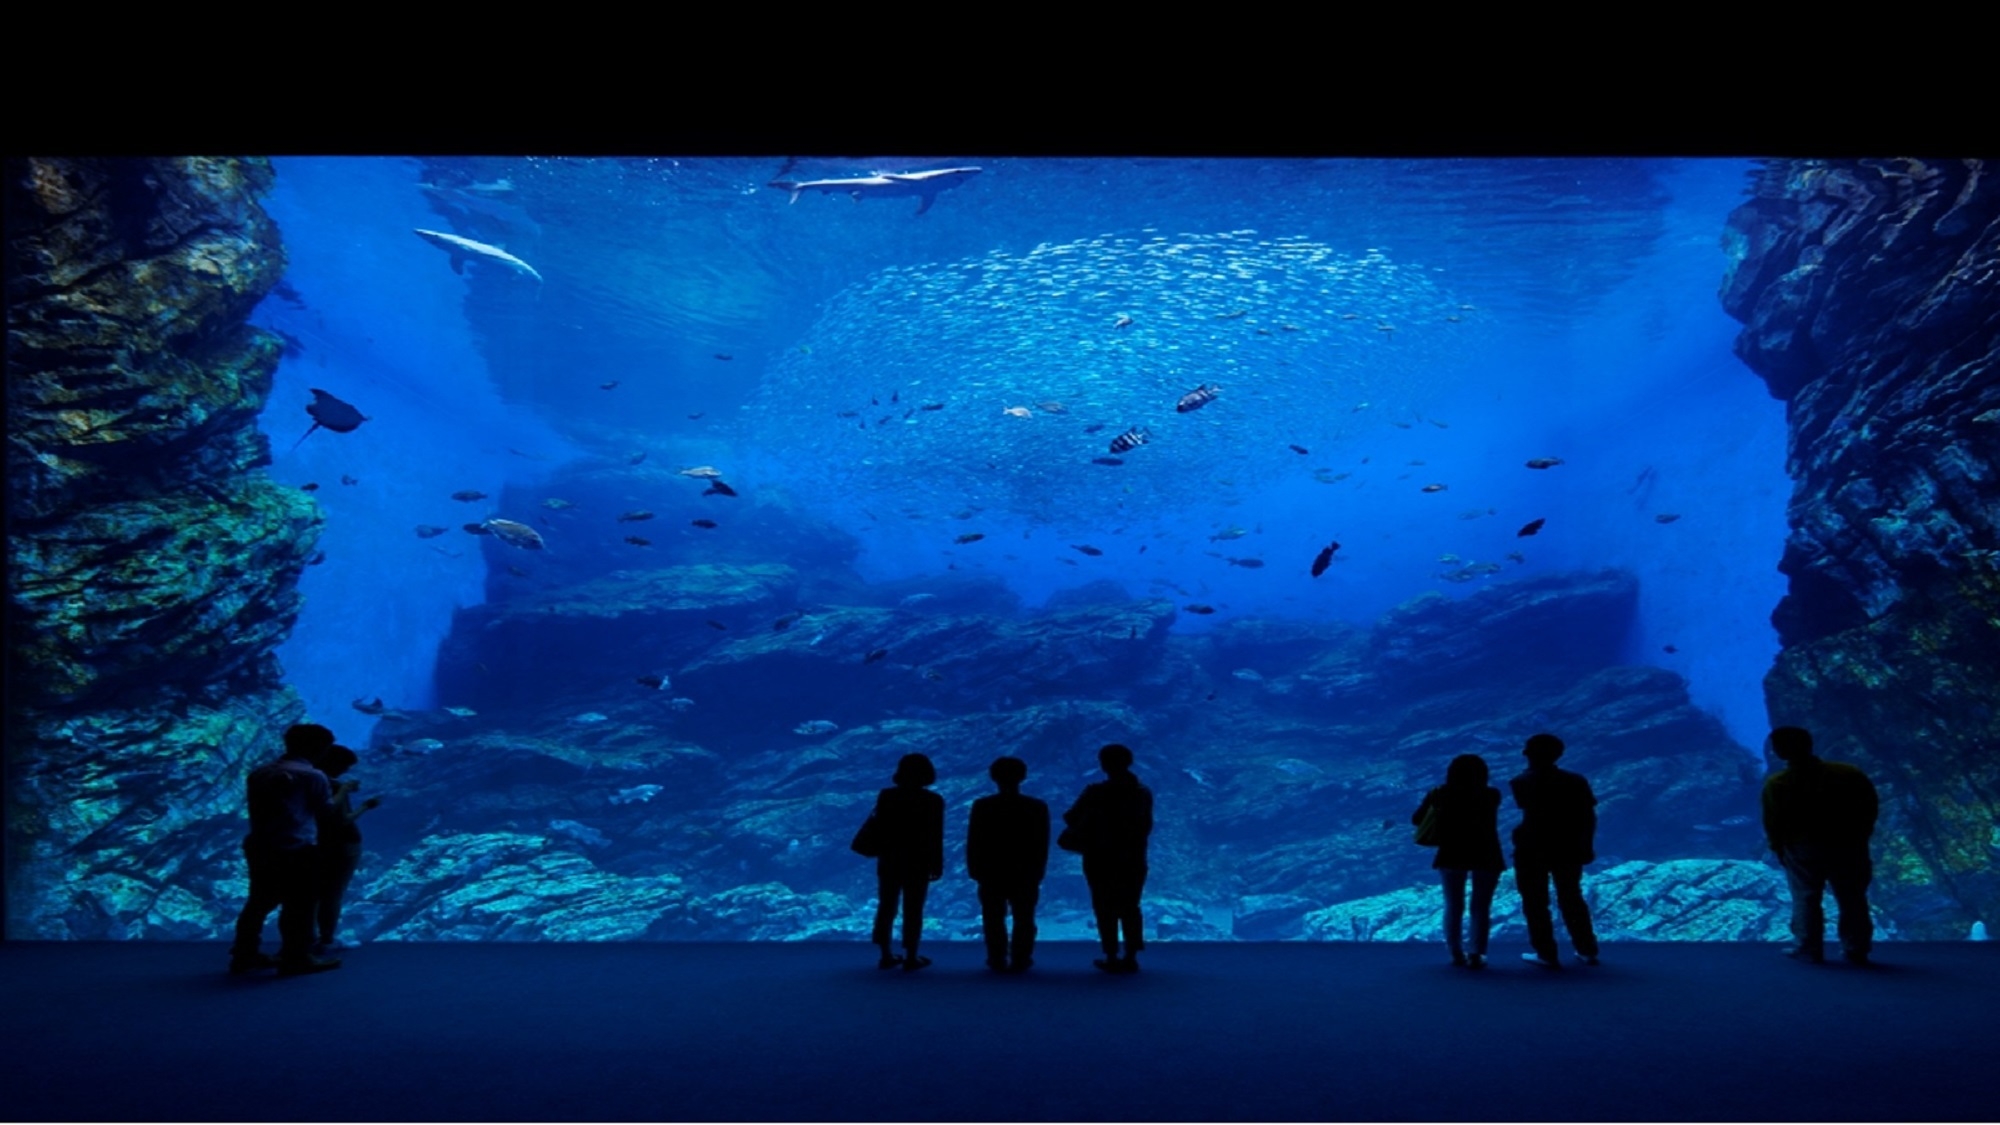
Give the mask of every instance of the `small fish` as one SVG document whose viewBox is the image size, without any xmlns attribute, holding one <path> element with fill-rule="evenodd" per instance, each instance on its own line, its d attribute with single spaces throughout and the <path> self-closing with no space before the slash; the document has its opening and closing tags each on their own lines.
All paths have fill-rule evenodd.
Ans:
<svg viewBox="0 0 2000 1125">
<path fill-rule="evenodd" d="M 738 492 L 719 479 L 713 479 L 701 495 L 718 495 L 726 497 L 738 497 Z"/>
<path fill-rule="evenodd" d="M 654 514 L 647 510 L 633 510 L 625 513 L 617 518 L 617 522 L 637 522 L 650 520 L 654 518 Z"/>
<path fill-rule="evenodd" d="M 449 529 L 432 525 L 418 525 L 415 529 L 416 536 L 421 539 L 429 539 L 446 533 Z"/>
<path fill-rule="evenodd" d="M 720 631 L 726 631 L 728 626 L 716 620 L 710 619 L 705 622 L 707 626 Z"/>
<path fill-rule="evenodd" d="M 691 698 L 683 697 L 674 697 L 667 701 L 668 708 L 676 712 L 684 712 L 694 707 L 694 702 Z"/>
<path fill-rule="evenodd" d="M 794 613 L 775 620 L 772 627 L 774 632 L 784 632 L 794 623 L 803 617 L 804 613 Z"/>
<path fill-rule="evenodd" d="M 1204 383 L 1196 389 L 1180 397 L 1175 406 L 1177 413 L 1188 413 L 1201 408 L 1218 397 L 1220 389 L 1218 385 Z"/>
<path fill-rule="evenodd" d="M 864 658 L 864 664 L 868 664 L 876 662 L 885 658 L 888 654 L 887 649 L 878 649 L 868 652 Z"/>
<path fill-rule="evenodd" d="M 463 707 L 447 707 L 442 709 L 452 715 L 457 717 L 464 718 L 474 717 L 477 713 L 474 709 Z"/>
<path fill-rule="evenodd" d="M 1250 668 L 1235 669 L 1231 674 L 1233 678 L 1246 682 L 1262 682 L 1264 678 L 1259 672 Z"/>
<path fill-rule="evenodd" d="M 488 535 L 492 534 L 491 530 L 486 527 L 483 523 L 468 523 L 462 526 L 466 532 L 476 535 Z"/>
<path fill-rule="evenodd" d="M 475 490 L 462 490 L 451 495 L 451 499 L 462 502 L 474 502 L 488 498 L 488 494 Z"/>
<path fill-rule="evenodd" d="M 1185 611 L 1191 613 L 1199 615 L 1209 615 L 1214 613 L 1215 609 L 1211 606 L 1203 604 L 1192 604 L 1183 607 Z"/>
<path fill-rule="evenodd" d="M 1461 558 L 1454 553 L 1447 553 L 1440 556 L 1437 561 L 1443 565 L 1454 565 L 1462 562 Z"/>
<path fill-rule="evenodd" d="M 572 725 L 596 725 L 608 721 L 608 716 L 594 711 L 588 711 L 575 716 L 568 720 Z"/>
<path fill-rule="evenodd" d="M 551 497 L 542 501 L 542 506 L 548 509 L 557 511 L 566 510 L 572 508 L 573 504 L 567 500 Z"/>
<path fill-rule="evenodd" d="M 1449 423 L 1434 419 L 1429 419 L 1430 423 L 1440 429 L 1449 429 Z"/>
<path fill-rule="evenodd" d="M 714 529 L 719 526 L 716 521 L 704 518 L 699 518 L 690 521 L 692 526 L 707 529 Z"/>
<path fill-rule="evenodd" d="M 1090 545 L 1071 545 L 1073 549 L 1087 556 L 1093 557 L 1097 557 L 1105 554 L 1102 550 Z"/>
<path fill-rule="evenodd" d="M 496 517 L 485 521 L 485 527 L 503 542 L 515 547 L 528 550 L 540 550 L 545 548 L 545 543 L 541 536 L 533 529 L 524 524 Z"/>
<path fill-rule="evenodd" d="M 1546 518 L 1537 518 L 1522 527 L 1517 533 L 1517 537 L 1528 537 L 1537 534 L 1546 523 Z"/>
<path fill-rule="evenodd" d="M 614 389 L 621 384 L 616 380 L 611 380 L 599 384 L 599 388 L 606 391 Z"/>
<path fill-rule="evenodd" d="M 348 486 L 358 485 L 358 479 L 349 475 L 343 474 L 340 479 L 341 484 Z"/>
<path fill-rule="evenodd" d="M 1060 402 L 1051 400 L 1042 402 L 1037 404 L 1038 408 L 1046 413 L 1057 414 L 1067 413 L 1067 408 Z"/>
<path fill-rule="evenodd" d="M 1489 510 L 1470 509 L 1460 513 L 1458 518 L 1465 520 L 1470 520 L 1480 518 L 1493 513 Z"/>
<path fill-rule="evenodd" d="M 924 403 L 918 409 L 928 412 L 941 411 L 945 405 L 944 403 Z"/>
<path fill-rule="evenodd" d="M 1239 319 L 1247 315 L 1249 310 L 1246 308 L 1227 313 L 1216 314 L 1216 319 L 1232 320 Z"/>
<path fill-rule="evenodd" d="M 301 491 L 310 493 L 318 490 L 320 486 L 315 481 L 301 486 Z"/>
<path fill-rule="evenodd" d="M 855 411 L 842 411 L 837 414 L 837 417 L 845 419 L 859 418 L 859 413 Z"/>
<path fill-rule="evenodd" d="M 1146 428 L 1136 426 L 1114 438 L 1109 445 L 1109 452 L 1114 455 L 1126 453 L 1133 449 L 1148 443 L 1150 439 L 1150 433 Z"/>
<path fill-rule="evenodd" d="M 1545 470 L 1563 464 L 1563 459 L 1551 457 L 1542 457 L 1529 460 L 1524 464 L 1530 469 Z"/>
<path fill-rule="evenodd" d="M 962 545 L 976 542 L 985 538 L 984 533 L 967 533 L 955 537 L 954 543 Z"/>
<path fill-rule="evenodd" d="M 1408 465 L 1413 466 L 1425 466 L 1428 462 L 1418 459 L 1414 459 L 1407 462 Z"/>
<path fill-rule="evenodd" d="M 646 452 L 642 451 L 633 455 L 628 458 L 628 464 L 635 466 L 643 462 L 647 456 Z"/>
<path fill-rule="evenodd" d="M 656 690 L 667 690 L 670 686 L 670 677 L 666 675 L 654 675 L 650 674 L 637 677 L 636 682 L 643 686 Z"/>
<path fill-rule="evenodd" d="M 649 783 L 619 790 L 609 798 L 609 803 L 615 805 L 649 802 L 653 797 L 663 790 L 663 786 L 653 783 Z"/>
<path fill-rule="evenodd" d="M 1289 444 L 1288 448 L 1300 455 L 1309 455 L 1309 449 L 1297 444 Z"/>
<path fill-rule="evenodd" d="M 440 740 L 433 738 L 420 738 L 403 743 L 399 748 L 404 751 L 419 754 L 430 754 L 443 748 L 445 744 Z"/>
<path fill-rule="evenodd" d="M 793 733 L 804 736 L 810 736 L 831 733 L 840 729 L 837 724 L 827 720 L 821 719 L 807 721 L 793 728 Z"/>
<path fill-rule="evenodd" d="M 936 598 L 935 593 L 921 592 L 905 596 L 898 602 L 901 607 L 913 607 Z"/>
<path fill-rule="evenodd" d="M 1122 329 L 1128 327 L 1134 323 L 1134 318 L 1129 315 L 1120 315 L 1114 323 L 1114 329 Z"/>
<path fill-rule="evenodd" d="M 1506 557 L 1510 560 L 1518 564 L 1524 564 L 1526 560 L 1525 555 L 1518 551 L 1508 552 Z"/>
<path fill-rule="evenodd" d="M 1083 433 L 1088 434 L 1093 434 L 1102 431 L 1106 426 L 1102 423 L 1095 423 L 1084 427 Z"/>
<path fill-rule="evenodd" d="M 691 420 L 698 420 L 705 416 L 705 412 L 695 412 L 687 415 L 687 418 Z"/>
<path fill-rule="evenodd" d="M 1011 406 L 1002 410 L 1004 415 L 1020 418 L 1028 418 L 1032 417 L 1032 412 L 1026 406 Z"/>
<path fill-rule="evenodd" d="M 1322 575 L 1329 567 L 1340 545 L 1337 541 L 1331 543 L 1320 551 L 1311 565 L 1311 576 L 1316 578 Z"/>
<path fill-rule="evenodd" d="M 824 630 L 816 635 L 808 644 L 809 647 L 816 647 L 828 637 L 829 633 Z"/>
<path fill-rule="evenodd" d="M 733 360 L 733 355 L 729 353 L 719 353 L 714 353 L 714 358 L 720 361 L 729 361 Z"/>
<path fill-rule="evenodd" d="M 1662 524 L 1669 524 L 1678 520 L 1682 517 L 1677 513 L 1663 513 L 1655 516 L 1655 522 Z"/>
<path fill-rule="evenodd" d="M 638 547 L 650 547 L 651 541 L 645 537 L 635 536 L 628 536 L 623 538 L 625 543 Z"/>
<path fill-rule="evenodd" d="M 518 566 L 510 564 L 506 568 L 507 572 L 511 575 L 518 578 L 526 578 L 530 577 L 529 572 Z"/>
<path fill-rule="evenodd" d="M 1395 421 L 1391 423 L 1399 429 L 1408 430 L 1413 429 L 1412 424 L 1399 421 Z"/>
<path fill-rule="evenodd" d="M 1238 558 L 1230 557 L 1225 560 L 1228 564 L 1249 569 L 1255 569 L 1262 568 L 1265 564 L 1262 559 L 1254 558 Z"/>
<path fill-rule="evenodd" d="M 1448 485 L 1441 483 L 1433 483 L 1422 486 L 1421 491 L 1425 493 L 1434 493 L 1447 490 Z"/>
<path fill-rule="evenodd" d="M 1236 540 L 1249 534 L 1248 530 L 1237 526 L 1232 526 L 1209 537 L 1209 542 Z"/>
<path fill-rule="evenodd" d="M 1675 645 L 1671 644 L 1667 644 L 1662 646 L 1662 651 L 1667 654 L 1675 654 L 1679 651 Z"/>
<path fill-rule="evenodd" d="M 1092 463 L 1102 465 L 1114 467 L 1125 465 L 1124 459 L 1111 456 L 1101 456 L 1092 458 Z"/>
</svg>

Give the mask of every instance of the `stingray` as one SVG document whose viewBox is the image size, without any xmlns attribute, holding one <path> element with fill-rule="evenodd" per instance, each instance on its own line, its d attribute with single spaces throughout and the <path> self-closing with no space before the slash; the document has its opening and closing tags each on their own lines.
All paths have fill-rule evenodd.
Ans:
<svg viewBox="0 0 2000 1125">
<path fill-rule="evenodd" d="M 305 408 L 308 414 L 315 420 L 313 426 L 295 443 L 294 450 L 313 432 L 322 427 L 337 433 L 347 433 L 353 431 L 370 418 L 363 415 L 352 405 L 322 390 L 311 389 L 316 400 Z"/>
</svg>

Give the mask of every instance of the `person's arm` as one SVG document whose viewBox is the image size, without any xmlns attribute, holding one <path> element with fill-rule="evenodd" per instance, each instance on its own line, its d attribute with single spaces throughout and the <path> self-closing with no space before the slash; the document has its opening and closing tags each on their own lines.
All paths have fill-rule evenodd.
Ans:
<svg viewBox="0 0 2000 1125">
<path fill-rule="evenodd" d="M 1424 797 L 1410 819 L 1411 825 L 1421 825 L 1425 813 L 1429 810 L 1433 803 L 1436 790 L 1432 789 L 1427 791 Z"/>
<path fill-rule="evenodd" d="M 975 801 L 971 810 L 966 840 L 966 864 L 968 876 L 975 882 L 982 881 L 982 875 L 987 866 L 985 853 L 986 837 L 989 827 L 985 822 L 985 812 L 980 801 Z"/>
<path fill-rule="evenodd" d="M 945 804 L 942 796 L 933 793 L 931 807 L 928 814 L 929 830 L 931 880 L 936 881 L 942 878 L 944 867 L 944 848 Z"/>
<path fill-rule="evenodd" d="M 1761 793 L 1760 799 L 1762 823 L 1769 850 L 1773 852 L 1780 852 L 1780 818 L 1777 792 L 1778 774 L 1767 779 Z"/>
<path fill-rule="evenodd" d="M 1862 811 L 1864 815 L 1860 818 L 1865 826 L 1864 839 L 1871 837 L 1879 816 L 1879 795 L 1871 780 L 1863 772 L 1856 770 L 1859 783 L 1857 787 L 1860 792 Z"/>
<path fill-rule="evenodd" d="M 1051 837 L 1050 830 L 1049 810 L 1046 804 L 1038 801 L 1033 807 L 1034 825 L 1031 844 L 1032 848 L 1030 859 L 1035 883 L 1040 883 L 1045 876 Z"/>
</svg>

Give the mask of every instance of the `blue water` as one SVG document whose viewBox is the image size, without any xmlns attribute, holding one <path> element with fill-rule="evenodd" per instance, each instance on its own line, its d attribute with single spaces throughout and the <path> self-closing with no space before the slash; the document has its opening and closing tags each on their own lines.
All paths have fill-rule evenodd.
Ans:
<svg viewBox="0 0 2000 1125">
<path fill-rule="evenodd" d="M 802 161 L 793 178 L 969 163 L 985 170 L 917 216 L 915 201 L 787 195 L 766 187 L 782 160 L 282 159 L 268 205 L 286 240 L 289 292 L 266 301 L 258 320 L 296 338 L 264 417 L 280 482 L 320 484 L 327 561 L 305 573 L 306 608 L 280 659 L 316 717 L 359 746 L 376 721 L 349 706 L 357 698 L 415 710 L 439 706 L 432 668 L 455 611 L 506 587 L 461 523 L 508 512 L 447 497 L 469 489 L 497 498 L 589 464 L 721 465 L 743 493 L 851 534 L 857 570 L 874 583 L 990 576 L 1032 606 L 1093 580 L 1218 608 L 1174 624 L 1193 633 L 1245 616 L 1364 622 L 1428 590 L 1456 598 L 1515 576 L 1614 565 L 1639 575 L 1642 613 L 1626 659 L 1675 669 L 1739 742 L 1755 747 L 1767 728 L 1759 683 L 1777 649 L 1767 618 L 1782 592 L 1784 410 L 1729 352 L 1736 326 L 1718 310 L 1723 218 L 1741 197 L 1748 166 L 1736 161 L 1174 161 L 958 158 Z M 506 248 L 546 280 L 472 263 L 462 275 L 412 228 L 437 229 Z M 352 434 L 316 434 L 295 449 L 311 387 L 351 400 L 372 419 Z M 551 530 L 549 551 L 566 557 L 625 549 L 616 534 L 565 540 Z M 1154 440 L 1105 467 L 1109 438 L 1139 424 Z M 1177 415 L 1174 400 L 1206 382 L 1222 389 L 1206 408 Z M 1342 543 L 1337 564 L 1315 581 L 1305 569 L 1328 540 Z M 419 540 L 420 523 L 452 530 Z"/>
</svg>

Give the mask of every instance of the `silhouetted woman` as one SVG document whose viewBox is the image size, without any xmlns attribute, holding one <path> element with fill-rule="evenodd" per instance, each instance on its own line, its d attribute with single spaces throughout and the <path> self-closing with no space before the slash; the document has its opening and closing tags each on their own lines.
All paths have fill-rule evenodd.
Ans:
<svg viewBox="0 0 2000 1125">
<path fill-rule="evenodd" d="M 931 965 L 930 959 L 918 955 L 928 884 L 942 877 L 945 812 L 944 798 L 926 788 L 937 780 L 933 763 L 923 754 L 907 754 L 900 759 L 891 787 L 881 790 L 873 812 L 883 847 L 877 862 L 879 902 L 872 939 L 881 949 L 879 968 L 892 968 L 899 964 L 908 972 Z M 903 918 L 903 957 L 892 954 L 892 930 L 900 899 Z"/>
<path fill-rule="evenodd" d="M 1153 795 L 1132 772 L 1133 756 L 1131 749 L 1116 743 L 1103 746 L 1098 755 L 1107 780 L 1089 784 L 1063 818 L 1081 855 L 1104 956 L 1092 963 L 1101 970 L 1113 973 L 1137 972 L 1136 954 L 1144 948 L 1140 902 L 1148 871 L 1147 850 L 1153 823 Z M 1119 956 L 1119 931 L 1124 934 L 1124 955 Z"/>
<path fill-rule="evenodd" d="M 1448 767 L 1445 785 L 1430 790 L 1412 817 L 1412 824 L 1421 824 L 1427 812 L 1436 809 L 1438 847 L 1432 866 L 1439 871 L 1445 898 L 1444 928 L 1453 964 L 1479 969 L 1486 964 L 1492 899 L 1505 862 L 1497 832 L 1497 813 L 1503 797 L 1497 788 L 1489 786 L 1489 769 L 1481 757 L 1467 754 L 1454 758 Z M 1464 945 L 1463 932 L 1468 877 L 1472 887 L 1472 940 L 1469 958 Z"/>
</svg>

